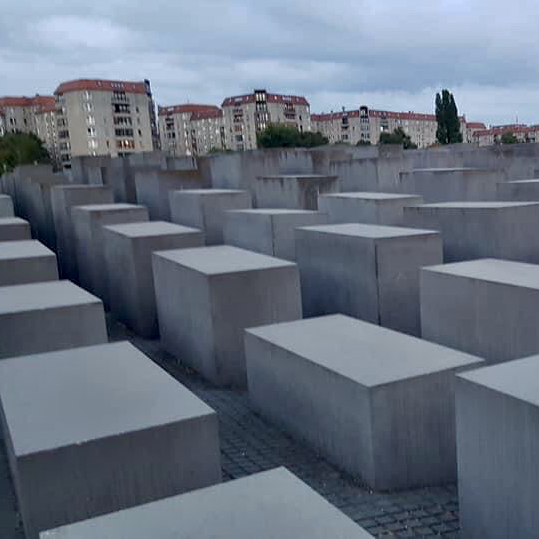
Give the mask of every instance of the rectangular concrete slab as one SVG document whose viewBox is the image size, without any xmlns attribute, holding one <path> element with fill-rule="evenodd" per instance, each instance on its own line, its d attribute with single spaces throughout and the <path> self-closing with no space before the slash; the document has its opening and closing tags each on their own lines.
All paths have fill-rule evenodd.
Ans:
<svg viewBox="0 0 539 539">
<path fill-rule="evenodd" d="M 240 539 L 364 539 L 373 537 L 283 467 L 233 481 L 98 518 L 42 533 L 40 539 L 115 539 L 122 537 L 133 539 L 168 539 L 174 537 L 205 539 L 214 539 L 218 537 Z"/>
<path fill-rule="evenodd" d="M 410 226 L 416 226 L 420 228 L 430 228 L 440 231 L 443 241 L 445 263 L 482 258 L 499 258 L 534 263 L 539 263 L 539 237 L 535 232 L 539 225 L 539 202 L 456 202 L 450 203 L 430 204 L 405 208 L 404 213 L 406 223 Z"/>
<path fill-rule="evenodd" d="M 15 217 L 9 218 L 0 218 L 0 242 L 9 241 L 27 240 L 31 239 L 31 231 L 29 223 L 25 220 Z"/>
<path fill-rule="evenodd" d="M 56 257 L 55 253 L 50 250 L 37 240 L 20 240 L 20 241 L 0 242 L 0 287 L 3 286 L 49 281 L 58 279 L 58 273 Z"/>
<path fill-rule="evenodd" d="M 215 246 L 203 248 L 156 252 L 153 256 L 153 268 L 160 333 L 162 346 L 180 361 L 200 372 L 205 377 L 219 385 L 244 386 L 246 381 L 243 331 L 245 327 L 297 319 L 302 317 L 299 276 L 296 264 L 229 246 Z"/>
<path fill-rule="evenodd" d="M 536 510 L 538 492 L 539 452 L 539 355 L 473 371 L 458 376 L 456 383 L 456 416 L 458 471 L 459 511 L 462 537 L 477 539 L 487 538 L 498 539 L 510 537 L 529 539 L 536 537 L 539 524 L 539 516 Z M 511 488 L 499 488 L 508 484 Z"/>
<path fill-rule="evenodd" d="M 539 353 L 539 266 L 497 259 L 484 259 L 423 268 L 421 272 L 421 326 L 423 338 L 483 357 L 490 363 L 497 363 Z"/>
<path fill-rule="evenodd" d="M 128 342 L 121 342 L 9 359 L 0 362 L 0 397 L 4 430 L 8 441 L 8 456 L 27 538 L 36 539 L 40 531 L 141 504 L 220 482 L 221 476 L 217 418 L 215 412 Z"/>
<path fill-rule="evenodd" d="M 249 395 L 258 410 L 296 436 L 307 441 L 330 460 L 374 489 L 387 490 L 450 483 L 456 480 L 454 416 L 454 371 L 482 364 L 482 359 L 342 315 L 331 315 L 246 330 L 245 339 Z"/>
<path fill-rule="evenodd" d="M 226 212 L 224 228 L 224 243 L 230 245 L 292 261 L 295 261 L 295 228 L 303 226 L 311 226 L 328 223 L 328 218 L 326 213 L 308 210 L 292 209 L 263 209 L 232 210 Z"/>
<path fill-rule="evenodd" d="M 5 194 L 0 194 L 0 218 L 10 217 L 14 217 L 14 209 L 13 202 L 11 197 Z"/>
<path fill-rule="evenodd" d="M 442 246 L 439 234 L 435 231 L 362 224 L 341 224 L 298 228 L 296 232 L 296 256 L 300 272 L 304 313 L 306 317 L 339 313 L 346 314 L 393 329 L 416 335 L 420 335 L 419 296 L 419 267 L 442 263 Z"/>
<path fill-rule="evenodd" d="M 158 328 L 152 265 L 152 252 L 173 249 L 200 247 L 204 245 L 204 234 L 199 230 L 161 221 L 146 222 L 104 226 L 103 232 L 105 261 L 110 284 L 110 311 L 129 327 L 145 338 L 154 338 L 158 336 Z"/>
<path fill-rule="evenodd" d="M 36 353 L 96 344 L 107 342 L 107 334 L 102 301 L 68 281 L 49 281 L 49 282 L 0 287 L 0 358 Z"/>
<path fill-rule="evenodd" d="M 528 179 L 524 180 L 518 180 L 499 183 L 497 186 L 497 200 L 502 201 L 539 201 L 539 179 Z"/>
<path fill-rule="evenodd" d="M 365 192 L 347 192 L 343 193 L 324 195 L 319 196 L 319 210 L 328 214 L 329 223 L 364 223 L 382 225 L 403 225 L 403 207 L 423 204 L 422 196 L 401 194 Z"/>
<path fill-rule="evenodd" d="M 204 232 L 207 245 L 223 244 L 223 232 L 225 221 L 225 211 L 231 210 L 251 208 L 251 196 L 249 191 L 221 189 L 200 189 L 194 190 L 170 191 L 171 220 L 176 223 L 197 228 Z"/>
</svg>

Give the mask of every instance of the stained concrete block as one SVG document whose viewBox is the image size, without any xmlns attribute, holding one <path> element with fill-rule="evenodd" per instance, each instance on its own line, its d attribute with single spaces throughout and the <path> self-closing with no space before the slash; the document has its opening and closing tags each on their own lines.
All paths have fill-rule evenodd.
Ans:
<svg viewBox="0 0 539 539">
<path fill-rule="evenodd" d="M 148 221 L 148 211 L 144 206 L 117 203 L 119 204 L 105 204 L 78 206 L 72 207 L 71 213 L 75 238 L 79 279 L 80 285 L 100 297 L 108 307 L 108 294 L 109 286 L 104 251 L 103 226 L 107 225 L 124 223 Z"/>
<path fill-rule="evenodd" d="M 490 363 L 498 363 L 539 353 L 539 266 L 502 260 L 483 259 L 424 268 L 421 272 L 421 326 L 423 338 L 480 356 Z"/>
<path fill-rule="evenodd" d="M 78 280 L 76 245 L 71 214 L 71 209 L 75 206 L 97 204 L 106 204 L 114 202 L 111 188 L 97 185 L 61 185 L 54 186 L 51 192 L 51 203 L 56 236 L 56 251 L 58 256 L 61 274 L 64 277 L 74 281 Z"/>
<path fill-rule="evenodd" d="M 14 217 L 14 208 L 12 198 L 9 196 L 4 194 L 0 194 L 0 218 L 10 217 Z"/>
<path fill-rule="evenodd" d="M 539 202 L 454 202 L 410 207 L 403 210 L 407 225 L 438 230 L 442 236 L 445 263 L 489 257 L 535 263 L 539 263 L 539 236 L 536 232 L 539 228 Z"/>
<path fill-rule="evenodd" d="M 403 225 L 403 207 L 423 204 L 422 196 L 412 195 L 405 195 L 386 193 L 362 192 L 347 192 L 320 196 L 318 202 L 320 211 L 327 213 L 329 222 L 334 224 L 347 223 L 362 223 L 382 225 Z"/>
<path fill-rule="evenodd" d="M 342 224 L 300 228 L 296 229 L 296 256 L 300 272 L 304 313 L 306 317 L 328 314 L 340 313 L 352 316 L 393 329 L 416 335 L 420 335 L 419 290 L 419 267 L 442 263 L 442 244 L 439 234 L 435 231 L 359 224 Z"/>
<path fill-rule="evenodd" d="M 105 226 L 103 230 L 104 252 L 110 285 L 110 304 L 111 312 L 132 329 L 145 338 L 158 337 L 158 328 L 151 256 L 154 251 L 199 247 L 204 245 L 204 234 L 199 230 L 165 222 L 156 221 Z"/>
<path fill-rule="evenodd" d="M 102 301 L 68 281 L 50 281 L 20 285 L 0 287 L 0 358 L 58 350 L 107 342 L 107 333 Z"/>
<path fill-rule="evenodd" d="M 246 381 L 245 360 L 243 345 L 243 328 L 252 326 L 297 319 L 302 317 L 299 278 L 296 264 L 229 246 L 215 246 L 204 248 L 157 252 L 153 254 L 153 268 L 161 343 L 166 350 L 216 384 L 244 386 Z"/>
<path fill-rule="evenodd" d="M 168 539 L 174 537 L 205 539 L 227 538 L 242 539 L 366 539 L 373 537 L 283 467 L 189 493 L 42 533 L 40 539 L 117 539 L 121 537 L 133 539 Z"/>
<path fill-rule="evenodd" d="M 224 243 L 249 250 L 292 261 L 296 260 L 295 243 L 295 231 L 297 227 L 327 224 L 328 220 L 328 214 L 316 211 L 293 209 L 249 209 L 226 211 L 224 230 Z"/>
<path fill-rule="evenodd" d="M 57 280 L 58 278 L 57 262 L 55 253 L 50 250 L 37 240 L 20 240 L 18 241 L 6 241 L 0 243 L 0 287 L 14 285 Z"/>
<path fill-rule="evenodd" d="M 8 359 L 0 362 L 0 398 L 4 431 L 7 439 L 8 457 L 27 539 L 36 539 L 40 531 L 156 500 L 220 482 L 221 476 L 217 417 L 214 411 L 128 342 L 121 342 Z"/>
<path fill-rule="evenodd" d="M 286 208 L 295 209 L 318 210 L 318 196 L 322 194 L 335 193 L 339 192 L 338 176 L 334 176 L 310 174 L 290 174 L 287 175 L 259 176 L 255 184 L 255 206 L 261 208 Z"/>
<path fill-rule="evenodd" d="M 539 201 L 539 179 L 529 179 L 525 180 L 521 180 L 504 182 L 497 185 L 497 200 L 502 201 Z"/>
<path fill-rule="evenodd" d="M 481 359 L 342 315 L 332 315 L 245 330 L 245 340 L 249 395 L 256 408 L 264 415 L 292 434 L 306 441 L 332 462 L 373 489 L 388 490 L 452 483 L 456 480 L 454 409 L 454 374 L 456 370 L 482 364 Z"/>
<path fill-rule="evenodd" d="M 223 231 L 225 220 L 225 211 L 231 210 L 251 208 L 251 196 L 248 191 L 221 189 L 200 189 L 194 190 L 170 191 L 170 200 L 171 220 L 176 223 L 201 229 L 205 234 L 207 245 L 223 244 Z"/>
<path fill-rule="evenodd" d="M 0 218 L 0 242 L 23 240 L 31 239 L 31 231 L 29 223 L 25 220 L 15 217 L 10 218 Z"/>
<path fill-rule="evenodd" d="M 469 167 L 461 167 L 459 168 L 435 168 L 417 169 L 401 172 L 399 178 L 398 191 L 402 193 L 414 193 L 423 197 L 425 203 L 460 201 L 493 201 L 497 199 L 497 184 L 505 180 L 503 170 L 485 169 Z"/>
<path fill-rule="evenodd" d="M 511 537 L 522 539 L 532 539 L 536 537 L 539 526 L 539 514 L 537 510 L 539 463 L 539 403 L 537 385 L 539 378 L 539 356 L 531 357 L 473 371 L 458 376 L 456 382 L 456 415 L 459 509 L 461 533 L 463 538 L 478 539 L 503 539 Z"/>
</svg>

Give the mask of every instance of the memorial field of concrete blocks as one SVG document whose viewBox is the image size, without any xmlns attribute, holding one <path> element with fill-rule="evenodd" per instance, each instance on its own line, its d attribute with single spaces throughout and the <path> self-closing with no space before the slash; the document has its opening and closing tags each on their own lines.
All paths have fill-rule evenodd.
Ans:
<svg viewBox="0 0 539 539">
<path fill-rule="evenodd" d="M 48 165 L 24 165 L 0 175 L 0 500 L 8 500 L 0 511 L 0 539 L 56 539 L 209 537 L 279 539 L 357 539 L 371 537 L 536 538 L 538 523 L 535 509 L 539 466 L 539 177 L 539 143 L 479 148 L 471 145 L 405 151 L 398 146 L 289 148 L 179 157 L 158 151 L 119 156 L 74 156 L 71 168 L 57 173 Z"/>
</svg>

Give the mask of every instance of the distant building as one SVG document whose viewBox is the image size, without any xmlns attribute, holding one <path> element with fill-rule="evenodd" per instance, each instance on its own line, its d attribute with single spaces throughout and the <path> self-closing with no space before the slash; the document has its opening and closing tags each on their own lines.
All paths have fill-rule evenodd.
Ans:
<svg viewBox="0 0 539 539">
<path fill-rule="evenodd" d="M 58 136 L 60 158 L 64 167 L 70 167 L 71 156 L 102 155 L 120 156 L 136 152 L 152 151 L 159 143 L 155 111 L 149 80 L 137 82 L 117 81 L 94 79 L 79 79 L 60 84 L 55 92 Z"/>
<path fill-rule="evenodd" d="M 159 107 L 158 112 L 161 149 L 168 151 L 174 155 L 205 155 L 212 149 L 225 149 L 225 132 L 223 112 L 219 107 L 212 105 L 190 104 L 181 104 L 167 107 Z"/>
<path fill-rule="evenodd" d="M 539 125 L 528 126 L 523 124 L 510 124 L 506 125 L 491 126 L 487 129 L 475 130 L 473 134 L 474 142 L 480 146 L 486 146 L 501 143 L 504 134 L 510 134 L 514 135 L 518 142 L 522 143 L 531 142 L 539 142 Z"/>
<path fill-rule="evenodd" d="M 56 106 L 53 96 L 49 102 L 39 107 L 35 114 L 36 135 L 42 140 L 52 160 L 55 165 L 60 165 L 60 160 L 58 134 L 56 116 Z"/>
<path fill-rule="evenodd" d="M 222 104 L 224 120 L 226 147 L 233 150 L 248 150 L 257 148 L 257 133 L 263 130 L 271 123 L 283 123 L 294 126 L 301 132 L 311 131 L 311 116 L 309 103 L 304 96 L 285 95 L 269 93 L 265 90 L 256 90 L 251 94 L 229 97 L 224 100 Z"/>
<path fill-rule="evenodd" d="M 479 122 L 466 122 L 464 142 L 469 143 L 475 143 L 474 136 L 475 131 L 486 130 L 486 124 Z"/>
</svg>

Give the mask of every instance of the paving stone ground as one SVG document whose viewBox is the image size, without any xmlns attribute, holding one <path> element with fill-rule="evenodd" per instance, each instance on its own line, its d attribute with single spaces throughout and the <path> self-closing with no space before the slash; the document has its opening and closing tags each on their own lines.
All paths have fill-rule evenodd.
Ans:
<svg viewBox="0 0 539 539">
<path fill-rule="evenodd" d="M 428 537 L 441 536 L 447 539 L 458 537 L 458 509 L 456 488 L 453 484 L 440 488 L 426 488 L 394 493 L 374 493 L 362 486 L 330 464 L 302 443 L 291 438 L 256 414 L 250 406 L 246 391 L 216 388 L 194 373 L 178 365 L 171 356 L 161 350 L 158 341 L 148 341 L 134 335 L 121 325 L 109 319 L 109 333 L 111 341 L 128 339 L 217 412 L 219 421 L 223 474 L 224 481 L 241 477 L 280 466 L 286 467 L 342 511 L 376 537 Z M 0 445 L 0 539 L 23 539 L 3 444 Z"/>
</svg>

